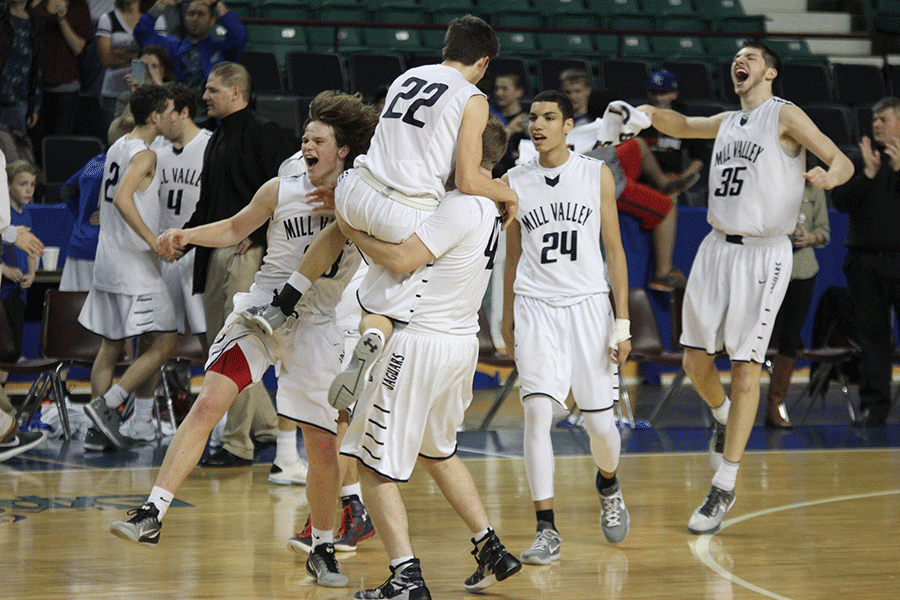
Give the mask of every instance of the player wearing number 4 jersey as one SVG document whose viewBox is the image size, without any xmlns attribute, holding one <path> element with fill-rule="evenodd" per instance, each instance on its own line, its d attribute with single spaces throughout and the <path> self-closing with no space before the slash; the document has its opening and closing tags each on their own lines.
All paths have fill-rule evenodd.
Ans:
<svg viewBox="0 0 900 600">
<path fill-rule="evenodd" d="M 389 88 L 386 103 L 368 153 L 356 159 L 355 168 L 341 176 L 335 189 L 335 207 L 346 223 L 383 241 L 397 243 L 407 239 L 441 202 L 449 183 L 463 193 L 487 197 L 499 203 L 510 220 L 515 215 L 516 193 L 479 170 L 482 157 L 481 138 L 488 116 L 488 99 L 475 85 L 484 76 L 489 62 L 499 51 L 498 39 L 490 26 L 480 19 L 469 15 L 452 21 L 447 30 L 442 64 L 413 68 L 396 79 Z M 368 380 L 368 375 L 395 323 L 409 323 L 427 281 L 430 265 L 424 265 L 412 273 L 396 275 L 376 264 L 371 265 L 360 286 L 358 297 L 365 314 L 360 322 L 362 336 L 346 371 L 336 378 L 329 395 L 334 406 L 345 409 L 357 399 Z M 289 315 L 300 296 L 308 288 L 315 272 L 306 258 L 273 303 L 285 315 Z M 248 311 L 247 317 L 268 331 L 284 320 L 271 306 Z"/>
<path fill-rule="evenodd" d="M 204 153 L 212 133 L 205 129 L 198 128 L 193 122 L 196 111 L 196 96 L 193 90 L 182 83 L 172 82 L 164 86 L 168 97 L 174 101 L 174 111 L 160 123 L 160 130 L 165 140 L 152 148 L 157 152 L 157 168 L 160 178 L 159 196 L 161 209 L 158 234 L 169 229 L 183 227 L 195 210 L 200 193 L 200 182 Z M 179 334 L 184 334 L 186 320 L 192 334 L 199 336 L 202 344 L 206 342 L 206 326 L 202 295 L 193 293 L 194 252 L 188 252 L 176 261 L 162 263 L 162 272 L 174 304 Z"/>
<path fill-rule="evenodd" d="M 732 61 L 731 73 L 735 91 L 741 101 L 741 109 L 708 117 L 686 117 L 674 111 L 643 106 L 658 131 L 676 138 L 715 138 L 709 181 L 709 223 L 714 227 L 699 248 L 687 285 L 683 313 L 684 368 L 716 419 L 710 446 L 715 473 L 707 499 L 691 516 L 687 529 L 696 534 L 716 532 L 734 501 L 737 470 L 756 417 L 760 391 L 760 375 L 774 322 L 791 276 L 792 246 L 788 236 L 796 226 L 805 178 L 818 187 L 830 189 L 847 181 L 853 174 L 852 163 L 800 108 L 772 95 L 782 65 L 777 54 L 762 44 L 747 40 Z M 731 358 L 731 398 L 727 397 L 714 363 L 715 355 L 724 349 Z M 827 166 L 805 171 L 805 150 L 810 150 Z"/>
<path fill-rule="evenodd" d="M 630 353 L 626 261 L 620 237 L 613 176 L 604 162 L 567 150 L 566 135 L 574 125 L 572 102 L 559 91 L 544 91 L 534 98 L 529 114 L 529 132 L 539 156 L 509 171 L 504 177 L 518 194 L 520 205 L 517 221 L 508 228 L 502 329 L 507 350 L 515 359 L 520 378 L 524 417 L 524 456 L 527 476 L 536 513 L 537 533 L 533 544 L 520 555 L 523 563 L 547 564 L 560 558 L 561 538 L 556 527 L 554 511 L 554 460 L 550 432 L 554 414 L 564 410 L 570 389 L 583 416 L 597 470 L 595 482 L 601 501 L 601 528 L 608 542 L 620 543 L 628 533 L 629 517 L 616 476 L 621 444 L 612 409 L 618 393 L 618 368 Z M 609 296 L 611 290 L 616 303 L 615 319 Z M 598 241 L 603 240 L 606 264 Z"/>
</svg>

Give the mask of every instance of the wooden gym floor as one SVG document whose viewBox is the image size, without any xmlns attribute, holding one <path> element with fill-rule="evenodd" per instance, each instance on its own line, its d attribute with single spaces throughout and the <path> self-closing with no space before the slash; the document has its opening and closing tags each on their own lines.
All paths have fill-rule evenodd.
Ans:
<svg viewBox="0 0 900 600">
<path fill-rule="evenodd" d="M 518 575 L 487 590 L 483 597 L 503 599 L 807 599 L 844 598 L 895 599 L 900 593 L 897 556 L 900 544 L 900 428 L 893 413 L 886 427 L 863 431 L 850 428 L 840 393 L 832 389 L 823 407 L 816 406 L 808 424 L 785 433 L 756 428 L 738 476 L 737 501 L 719 534 L 697 537 L 687 532 L 686 521 L 708 492 L 711 474 L 705 449 L 709 431 L 699 426 L 697 394 L 687 386 L 654 428 L 625 429 L 619 477 L 631 518 L 630 535 L 620 546 L 610 546 L 602 537 L 587 438 L 579 428 L 558 428 L 553 434 L 556 451 L 557 524 L 563 538 L 562 560 L 545 567 L 525 566 Z M 266 482 L 272 451 L 262 454 L 254 467 L 224 470 L 196 469 L 181 490 L 166 517 L 158 547 L 131 544 L 108 534 L 109 524 L 146 499 L 166 445 L 147 444 L 119 453 L 84 455 L 79 439 L 67 444 L 55 440 L 0 465 L 0 598 L 32 599 L 111 598 L 349 599 L 356 590 L 380 585 L 388 575 L 386 556 L 377 537 L 362 543 L 356 553 L 338 556 L 352 583 L 345 589 L 319 588 L 306 576 L 303 559 L 287 550 L 285 543 L 308 515 L 303 487 L 277 487 Z M 492 522 L 509 549 L 517 554 L 530 545 L 534 535 L 534 519 L 521 454 L 521 409 L 514 394 L 499 413 L 491 432 L 464 431 L 459 434 L 460 451 L 475 479 Z M 468 598 L 461 582 L 475 570 L 467 531 L 427 476 L 418 470 L 403 490 L 408 505 L 414 544 L 433 598 Z M 662 391 L 652 386 L 634 385 L 631 396 L 639 420 L 647 415 Z M 468 428 L 478 424 L 490 403 L 491 390 L 478 394 L 467 418 Z"/>
</svg>

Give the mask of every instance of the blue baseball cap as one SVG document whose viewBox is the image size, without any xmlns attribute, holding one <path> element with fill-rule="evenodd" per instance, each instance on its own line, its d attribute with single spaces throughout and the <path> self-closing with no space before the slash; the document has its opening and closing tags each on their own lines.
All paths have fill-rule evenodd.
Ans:
<svg viewBox="0 0 900 600">
<path fill-rule="evenodd" d="M 647 84 L 647 89 L 650 90 L 666 92 L 678 91 L 678 79 L 676 75 L 668 70 L 662 69 L 650 73 Z"/>
</svg>

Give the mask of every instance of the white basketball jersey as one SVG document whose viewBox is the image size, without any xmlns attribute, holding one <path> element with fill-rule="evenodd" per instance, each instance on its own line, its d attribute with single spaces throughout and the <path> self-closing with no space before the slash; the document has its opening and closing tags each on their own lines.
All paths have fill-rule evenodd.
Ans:
<svg viewBox="0 0 900 600">
<path fill-rule="evenodd" d="M 609 292 L 604 261 L 600 249 L 601 215 L 601 174 L 602 162 L 581 154 L 570 153 L 567 161 L 559 167 L 548 169 L 540 166 L 537 158 L 508 172 L 510 186 L 519 196 L 519 208 L 517 216 L 521 226 L 522 254 L 518 264 L 514 290 L 517 295 L 536 298 L 557 306 L 573 305 L 590 295 Z"/>
<path fill-rule="evenodd" d="M 121 180 L 132 159 L 138 152 L 149 149 L 146 143 L 139 139 L 127 140 L 124 136 L 113 144 L 108 151 L 104 167 L 104 176 L 100 192 L 100 231 L 93 275 L 93 286 L 99 290 L 112 293 L 135 295 L 161 292 L 163 284 L 157 256 L 143 239 L 130 227 L 113 202 Z M 151 231 L 157 231 L 159 220 L 159 172 L 157 171 L 150 185 L 142 192 L 137 190 L 132 196 L 140 217 Z"/>
<path fill-rule="evenodd" d="M 372 139 L 368 154 L 357 157 L 353 166 L 364 166 L 382 183 L 410 197 L 428 197 L 440 200 L 445 194 L 445 184 L 455 165 L 455 150 L 464 107 L 472 96 L 484 94 L 464 78 L 456 68 L 440 65 L 427 65 L 410 69 L 391 84 L 386 99 L 386 103 Z"/>
<path fill-rule="evenodd" d="M 159 199 L 161 210 L 159 228 L 160 233 L 170 228 L 181 228 L 192 215 L 200 195 L 201 175 L 205 150 L 212 133 L 202 128 L 197 135 L 180 150 L 176 150 L 171 143 L 167 141 L 157 149 L 157 171 L 160 178 Z"/>
<path fill-rule="evenodd" d="M 267 234 L 267 251 L 260 269 L 255 276 L 254 287 L 266 291 L 269 297 L 281 290 L 292 272 L 296 270 L 302 257 L 318 233 L 334 220 L 333 211 L 314 211 L 314 207 L 306 203 L 306 194 L 316 189 L 305 173 L 298 176 L 280 179 L 278 202 L 275 212 L 269 223 Z M 333 314 L 344 290 L 359 266 L 361 255 L 354 245 L 348 244 L 330 269 L 313 283 L 297 306 L 297 311 L 317 315 L 328 316 Z"/>
<path fill-rule="evenodd" d="M 423 332 L 434 335 L 475 335 L 479 330 L 477 313 L 489 281 L 500 234 L 501 220 L 495 204 L 487 198 L 467 195 L 454 191 L 447 194 L 443 202 L 415 233 L 429 250 L 437 257 L 407 330 Z"/>
<path fill-rule="evenodd" d="M 788 156 L 779 140 L 779 117 L 781 108 L 788 102 L 774 96 L 749 112 L 735 111 L 727 113 L 716 136 L 709 174 L 708 221 L 713 227 L 727 234 L 757 237 L 772 237 L 786 235 L 795 229 L 805 182 L 802 176 L 805 170 L 805 149 L 801 148 L 797 156 Z"/>
</svg>

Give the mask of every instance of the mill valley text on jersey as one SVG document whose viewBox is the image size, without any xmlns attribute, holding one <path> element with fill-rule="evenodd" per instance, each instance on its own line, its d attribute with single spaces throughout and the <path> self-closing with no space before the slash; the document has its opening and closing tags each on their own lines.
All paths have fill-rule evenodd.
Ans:
<svg viewBox="0 0 900 600">
<path fill-rule="evenodd" d="M 565 221 L 574 222 L 583 225 L 593 212 L 593 209 L 574 202 L 560 202 L 556 203 L 551 203 L 546 206 L 539 206 L 521 217 L 521 222 L 524 227 L 529 232 L 552 221 Z"/>
<path fill-rule="evenodd" d="M 743 159 L 748 161 L 754 163 L 765 148 L 751 141 L 745 140 L 739 140 L 725 146 L 722 150 L 715 153 L 714 160 L 714 165 L 718 166 L 727 162 L 735 158 Z"/>
</svg>

